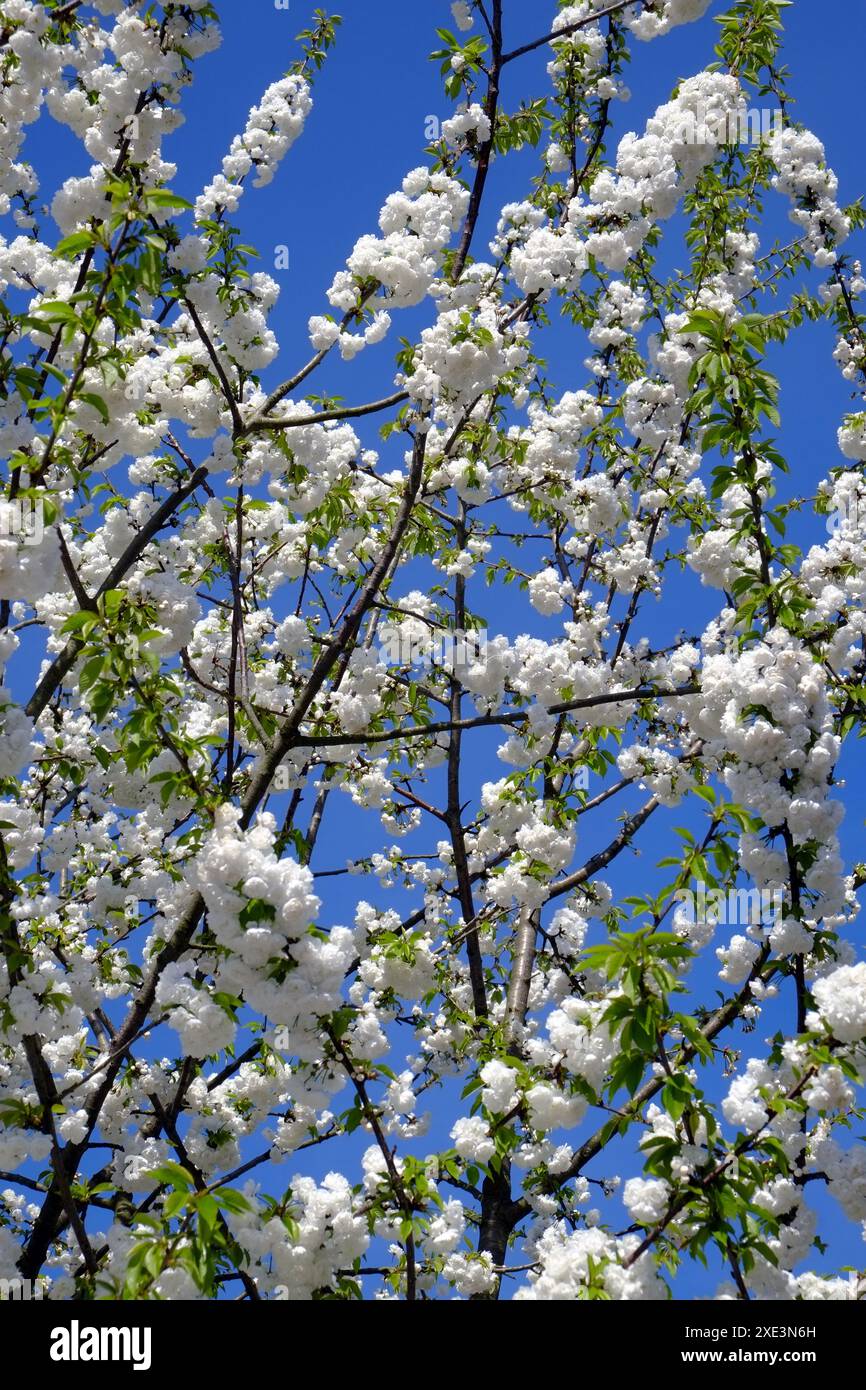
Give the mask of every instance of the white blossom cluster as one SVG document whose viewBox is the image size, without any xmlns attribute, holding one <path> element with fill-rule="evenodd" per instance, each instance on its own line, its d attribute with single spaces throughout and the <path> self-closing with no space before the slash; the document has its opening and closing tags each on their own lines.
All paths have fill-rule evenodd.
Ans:
<svg viewBox="0 0 866 1390">
<path fill-rule="evenodd" d="M 0 0 L 0 291 L 3 295 L 0 536 L 0 1161 L 0 1281 L 35 1254 L 55 1299 L 92 1292 L 86 1234 L 98 1235 L 99 1276 L 114 1297 L 213 1298 L 216 1272 L 267 1299 L 377 1298 L 666 1299 L 674 1260 L 707 1221 L 712 1183 L 761 1238 L 716 1297 L 837 1299 L 846 1282 L 809 1268 L 820 1232 L 819 1181 L 850 1223 L 866 1224 L 866 1163 L 849 1136 L 866 1067 L 866 968 L 856 944 L 857 895 L 866 873 L 843 859 L 845 743 L 861 723 L 866 670 L 866 410 L 845 417 L 816 499 L 789 501 L 766 348 L 803 310 L 786 280 L 826 278 L 807 305 L 835 325 L 837 367 L 862 395 L 866 349 L 857 303 L 866 283 L 846 248 L 859 226 L 815 135 L 790 127 L 732 158 L 718 131 L 742 119 L 751 96 L 747 65 L 728 61 L 684 79 L 639 132 L 612 139 L 628 44 L 703 18 L 708 0 L 655 0 L 610 14 L 600 0 L 561 5 L 539 27 L 549 89 L 534 154 L 471 56 L 485 15 L 458 0 L 438 163 L 411 168 L 368 231 L 345 209 L 348 255 L 306 327 L 315 358 L 284 372 L 277 332 L 280 280 L 247 264 L 247 191 L 291 176 L 290 151 L 310 117 L 315 71 L 337 34 L 319 12 L 306 58 L 266 88 L 193 208 L 177 198 L 164 144 L 220 35 L 207 4 L 85 3 L 63 18 L 30 0 Z M 85 156 L 40 209 L 25 135 L 43 113 L 68 128 Z M 388 337 L 397 310 L 412 310 L 379 399 L 357 404 L 327 374 Z M 693 879 L 781 904 L 768 922 L 682 910 Z M 791 203 L 795 248 L 761 246 L 762 199 L 775 189 Z M 658 240 L 678 213 L 691 227 L 692 270 L 667 273 Z M 97 1175 L 72 1222 L 50 1168 L 60 1151 L 71 1175 Z M 544 329 L 561 315 L 572 346 L 552 371 Z M 697 959 L 710 960 L 722 996 L 699 999 Z M 783 534 L 787 509 L 803 510 L 805 554 Z M 674 846 L 657 864 L 650 819 Z"/>
</svg>

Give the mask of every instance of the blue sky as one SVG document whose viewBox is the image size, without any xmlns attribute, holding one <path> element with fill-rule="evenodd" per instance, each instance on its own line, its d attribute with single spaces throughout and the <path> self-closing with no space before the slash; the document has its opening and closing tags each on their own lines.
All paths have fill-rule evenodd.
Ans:
<svg viewBox="0 0 866 1390">
<path fill-rule="evenodd" d="M 408 170 L 424 162 L 425 119 L 451 113 L 435 65 L 425 57 L 437 45 L 435 26 L 453 27 L 447 0 L 346 0 L 337 7 L 345 18 L 336 49 L 315 85 L 315 106 L 305 131 L 270 188 L 247 191 L 236 220 L 283 288 L 271 322 L 283 349 L 265 384 L 286 377 L 310 356 L 307 319 L 328 309 L 325 291 L 359 235 L 376 229 L 379 207 Z M 223 48 L 197 65 L 197 81 L 184 103 L 187 123 L 167 144 L 166 154 L 180 165 L 174 188 L 191 201 L 218 170 L 223 155 L 265 86 L 283 73 L 296 55 L 294 35 L 307 24 L 313 6 L 292 0 L 289 10 L 277 9 L 270 0 L 228 0 L 222 6 Z M 798 0 L 786 13 L 786 60 L 790 68 L 795 115 L 824 140 L 829 161 L 840 177 L 840 201 L 854 201 L 865 185 L 862 156 L 862 95 L 863 9 L 849 6 L 841 42 L 839 21 L 821 0 Z M 780 444 L 792 467 L 781 494 L 807 494 L 838 460 L 835 433 L 850 400 L 849 388 L 832 364 L 833 332 L 824 324 L 806 326 L 772 362 L 782 381 Z M 679 81 L 712 62 L 717 16 L 728 7 L 715 3 L 704 20 L 647 45 L 636 43 L 626 80 L 634 96 L 618 113 L 617 136 L 641 126 Z M 396 334 L 412 337 L 429 318 L 429 306 L 397 318 L 389 339 L 348 366 L 332 359 L 310 384 L 312 390 L 342 395 L 353 404 L 389 394 Z M 345 862 L 347 844 L 356 855 L 381 847 L 384 838 L 374 814 L 356 812 L 347 796 L 334 795 L 320 843 L 318 867 L 337 868 Z M 90 160 L 68 133 L 46 122 L 31 145 L 46 200 L 64 177 L 86 172 Z M 652 865 L 670 847 L 670 827 L 688 821 L 686 812 L 662 812 L 642 839 L 642 853 L 605 874 L 618 893 L 649 890 Z M 474 253 L 482 258 L 501 203 L 523 197 L 540 155 L 531 151 L 494 166 Z M 652 609 L 637 630 L 668 641 L 681 627 L 699 633 L 718 600 L 694 581 L 684 585 L 674 611 Z M 810 1267 L 835 1269 L 847 1262 L 863 1264 L 862 1243 L 815 1183 L 809 1193 L 832 1240 L 826 1260 L 817 1255 Z M 325 924 L 349 920 L 358 897 L 384 907 L 399 904 L 399 897 L 353 877 L 320 884 Z M 560 392 L 586 386 L 587 343 L 558 327 L 548 335 L 554 384 Z M 549 29 L 553 5 L 507 0 L 506 48 L 514 47 Z M 850 862 L 863 857 L 862 757 L 851 754 L 842 770 L 854 775 L 842 843 Z M 510 67 L 504 97 L 506 106 L 547 91 L 544 51 Z M 493 736 L 479 741 L 467 767 L 472 779 L 504 776 Z M 444 1144 L 457 1107 L 432 1094 L 432 1136 L 415 1146 L 418 1153 Z M 356 1134 L 344 1150 L 327 1147 L 303 1167 L 323 1172 L 333 1165 L 353 1173 L 345 1152 L 363 1151 L 370 1139 Z M 525 603 L 516 616 L 496 607 L 489 611 L 491 629 L 543 631 Z M 720 1273 L 696 1268 L 678 1279 L 677 1296 L 703 1296 L 715 1289 Z M 602 818 L 597 829 L 581 830 L 580 861 L 610 839 L 612 819 Z M 403 444 L 380 446 L 376 421 L 359 429 L 362 439 L 397 467 Z M 711 968 L 698 976 L 699 996 L 711 1003 L 716 983 Z M 274 270 L 274 247 L 288 245 L 291 261 L 288 273 Z M 781 198 L 771 214 L 774 233 L 785 235 L 786 206 Z M 271 1185 L 276 1189 L 297 1166 L 291 1159 Z M 634 1159 L 623 1154 L 623 1174 L 640 1170 Z M 610 1174 L 610 1162 L 590 1170 L 595 1177 Z M 765 1018 L 758 1028 L 758 1043 L 770 1031 Z M 755 1044 L 739 1035 L 736 1045 L 748 1049 Z"/>
</svg>

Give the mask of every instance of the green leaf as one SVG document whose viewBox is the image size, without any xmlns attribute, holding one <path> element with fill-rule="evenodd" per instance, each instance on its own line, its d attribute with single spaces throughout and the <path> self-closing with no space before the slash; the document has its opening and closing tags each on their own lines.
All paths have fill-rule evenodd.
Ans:
<svg viewBox="0 0 866 1390">
<path fill-rule="evenodd" d="M 185 1210 L 188 1202 L 188 1197 L 185 1192 L 177 1191 L 173 1191 L 166 1199 L 163 1205 L 163 1212 L 166 1219 L 171 1220 Z"/>
<path fill-rule="evenodd" d="M 158 1167 L 148 1171 L 147 1177 L 160 1185 L 180 1186 L 191 1190 L 194 1186 L 194 1181 L 190 1173 L 179 1164 L 168 1159 Z"/>
<path fill-rule="evenodd" d="M 36 311 L 42 321 L 78 324 L 78 316 L 74 308 L 69 304 L 59 301 L 46 301 L 36 307 Z"/>
<path fill-rule="evenodd" d="M 110 422 L 110 414 L 106 403 L 102 397 L 97 394 L 90 392 L 83 392 L 78 395 L 78 399 L 92 406 L 100 415 L 104 424 L 108 425 Z"/>
<path fill-rule="evenodd" d="M 197 1196 L 195 1204 L 201 1225 L 208 1231 L 213 1231 L 219 1217 L 219 1210 L 217 1202 L 214 1196 L 208 1193 L 202 1193 Z"/>
<path fill-rule="evenodd" d="M 60 257 L 67 258 L 74 258 L 90 249 L 96 244 L 97 240 L 95 233 L 91 231 L 84 230 L 73 233 L 61 240 L 55 247 L 55 254 Z"/>
<path fill-rule="evenodd" d="M 193 205 L 168 189 L 154 189 L 145 191 L 145 200 L 149 205 L 164 208 L 172 208 L 180 210 L 193 210 Z"/>
</svg>

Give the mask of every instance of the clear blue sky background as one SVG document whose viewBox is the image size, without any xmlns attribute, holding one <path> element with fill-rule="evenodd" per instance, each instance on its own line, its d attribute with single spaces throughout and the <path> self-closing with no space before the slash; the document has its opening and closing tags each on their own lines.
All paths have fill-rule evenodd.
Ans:
<svg viewBox="0 0 866 1390">
<path fill-rule="evenodd" d="M 308 358 L 307 318 L 328 308 L 324 293 L 359 235 L 376 230 L 379 207 L 408 170 L 424 162 L 425 118 L 450 114 L 437 69 L 425 56 L 438 45 L 435 26 L 453 27 L 448 0 L 345 0 L 336 8 L 345 16 L 337 48 L 315 86 L 315 107 L 302 140 L 294 147 L 271 188 L 246 192 L 238 219 L 246 238 L 260 248 L 262 268 L 279 275 L 284 291 L 271 321 L 283 348 L 272 381 L 285 377 Z M 191 200 L 219 168 L 222 156 L 266 85 L 282 74 L 296 55 L 294 36 L 308 21 L 313 5 L 291 0 L 290 10 L 277 10 L 270 0 L 227 0 L 220 6 L 225 40 L 220 51 L 197 64 L 197 82 L 183 104 L 188 121 L 165 148 L 180 167 L 175 189 Z M 865 27 L 862 6 L 847 7 L 843 32 L 823 0 L 798 0 L 786 13 L 786 59 L 792 71 L 795 116 L 824 139 L 828 160 L 840 176 L 840 201 L 853 201 L 866 186 L 862 155 L 862 52 Z M 792 466 L 780 495 L 808 494 L 839 459 L 834 436 L 851 394 L 832 361 L 833 334 L 824 324 L 801 329 L 791 349 L 773 359 L 782 379 L 782 448 Z M 712 19 L 728 6 L 714 3 L 704 20 L 647 45 L 635 42 L 627 80 L 633 100 L 618 109 L 617 136 L 638 129 L 678 82 L 712 62 L 717 28 Z M 357 403 L 389 393 L 396 334 L 412 337 L 429 318 L 429 306 L 398 316 L 386 344 L 369 350 L 347 367 L 332 358 L 309 386 Z M 319 868 L 341 867 L 347 857 L 382 847 L 376 814 L 355 812 L 347 796 L 333 797 L 317 856 Z M 86 172 L 90 160 L 69 134 L 46 121 L 28 150 L 39 170 L 46 202 L 63 177 Z M 524 196 L 541 153 L 529 152 L 495 165 L 474 254 L 482 259 L 501 204 Z M 689 819 L 684 812 L 662 812 L 642 839 L 642 856 L 604 875 L 619 894 L 651 889 L 653 862 L 670 850 L 670 827 Z M 663 606 L 634 630 L 667 641 L 682 627 L 698 634 L 717 606 L 717 596 L 691 581 L 671 610 Z M 832 1244 L 825 1259 L 816 1252 L 808 1267 L 831 1270 L 845 1263 L 864 1265 L 861 1240 L 815 1183 L 808 1195 L 823 1213 Z M 586 386 L 586 342 L 558 328 L 543 339 L 552 356 L 552 379 L 559 392 Z M 349 921 L 359 896 L 382 906 L 400 905 L 400 896 L 354 878 L 328 880 L 322 924 Z M 347 1142 L 288 1162 L 266 1185 L 275 1191 L 296 1169 L 325 1173 L 332 1165 L 356 1177 L 347 1153 L 363 1151 L 370 1139 L 360 1134 Z M 506 47 L 511 48 L 548 30 L 555 7 L 526 0 L 506 0 Z M 862 759 L 850 755 L 842 770 L 852 777 L 843 841 L 849 864 L 863 857 Z M 546 50 L 510 67 L 504 98 L 507 107 L 546 91 Z M 414 1146 L 419 1153 L 447 1143 L 447 1130 L 458 1112 L 452 1096 L 440 1099 L 426 1097 L 435 1114 L 431 1136 Z M 515 612 L 489 610 L 490 626 L 510 633 L 547 628 L 523 603 Z M 501 777 L 506 769 L 493 756 L 498 736 L 477 747 L 467 768 L 470 780 Z M 724 1275 L 697 1267 L 679 1276 L 677 1297 L 708 1296 Z M 581 830 L 580 861 L 609 840 L 613 819 L 602 817 L 597 830 Z M 738 1034 L 735 1045 L 756 1052 L 778 1021 L 768 1015 L 759 1024 L 756 1041 Z M 716 982 L 712 965 L 696 977 L 699 997 L 711 1004 Z M 772 213 L 772 234 L 786 236 L 786 205 L 781 198 Z M 273 270 L 274 247 L 289 246 L 291 271 L 281 274 Z M 626 1176 L 641 1169 L 633 1155 L 623 1150 L 619 1170 Z M 380 447 L 375 422 L 359 431 L 366 445 Z M 397 466 L 403 445 L 381 446 L 389 466 Z M 615 1223 L 627 1224 L 612 1203 L 599 1203 Z M 794 1000 L 786 998 L 778 1026 L 790 1020 Z M 608 1157 L 593 1176 L 615 1170 Z"/>
</svg>

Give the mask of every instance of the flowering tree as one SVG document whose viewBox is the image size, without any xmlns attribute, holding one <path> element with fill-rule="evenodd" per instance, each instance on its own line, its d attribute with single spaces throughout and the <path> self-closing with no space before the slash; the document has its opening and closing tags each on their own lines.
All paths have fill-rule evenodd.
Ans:
<svg viewBox="0 0 866 1390">
<path fill-rule="evenodd" d="M 866 1220 L 866 1151 L 850 1142 L 866 1055 L 866 968 L 848 939 L 861 876 L 840 857 L 835 772 L 844 738 L 858 733 L 866 685 L 866 411 L 846 417 L 817 497 L 778 502 L 777 383 L 766 362 L 808 318 L 833 322 L 843 376 L 863 388 L 865 283 L 845 244 L 864 222 L 858 206 L 842 207 L 820 140 L 791 121 L 779 48 L 785 0 L 741 0 L 722 19 L 712 65 L 685 80 L 638 134 L 614 135 L 631 47 L 705 15 L 709 0 L 578 0 L 540 18 L 535 39 L 515 47 L 505 0 L 456 3 L 435 55 L 453 111 L 325 290 L 308 362 L 281 370 L 268 316 L 279 294 L 234 225 L 240 200 L 271 180 L 312 112 L 315 77 L 339 37 L 338 18 L 315 12 L 289 72 L 266 90 L 194 207 L 177 197 L 163 147 L 194 71 L 219 40 L 211 3 L 2 0 L 0 118 L 2 349 L 3 524 L 0 539 L 0 945 L 0 1279 L 43 1280 L 49 1297 L 156 1298 L 664 1298 L 678 1265 L 712 1257 L 726 1298 L 847 1297 L 846 1273 L 815 1272 L 812 1184 L 825 1185 L 851 1223 Z M 94 163 L 42 208 L 24 134 L 40 118 L 70 127 Z M 328 365 L 382 344 L 382 398 L 349 406 L 327 395 Z M 615 877 L 659 821 L 672 830 L 656 882 Z M 564 392 L 546 368 L 546 336 L 563 316 L 573 345 Z M 330 868 L 362 810 L 380 835 L 380 850 Z M 676 618 L 701 583 L 715 596 L 713 620 L 691 635 Z M 689 265 L 669 273 L 662 232 L 675 216 L 686 227 Z M 547 77 L 513 109 L 503 94 L 542 50 Z M 328 906 L 331 876 L 345 872 L 358 889 L 348 921 Z M 792 238 L 761 243 L 768 205 L 787 199 Z M 493 161 L 513 174 L 514 202 L 488 207 Z M 806 551 L 785 538 L 791 511 L 812 531 Z M 401 309 L 426 322 L 415 339 L 396 339 Z"/>
</svg>

